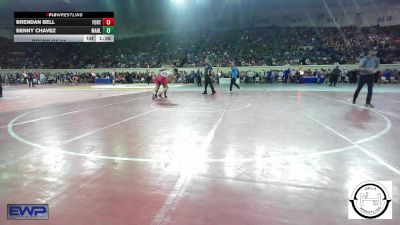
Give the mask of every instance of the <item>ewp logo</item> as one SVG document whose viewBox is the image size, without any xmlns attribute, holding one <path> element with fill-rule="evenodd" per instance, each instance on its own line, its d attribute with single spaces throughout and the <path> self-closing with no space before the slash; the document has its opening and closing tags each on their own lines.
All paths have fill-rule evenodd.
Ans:
<svg viewBox="0 0 400 225">
<path fill-rule="evenodd" d="M 7 207 L 7 219 L 10 220 L 48 220 L 49 218 L 49 211 L 48 204 L 8 204 Z"/>
</svg>

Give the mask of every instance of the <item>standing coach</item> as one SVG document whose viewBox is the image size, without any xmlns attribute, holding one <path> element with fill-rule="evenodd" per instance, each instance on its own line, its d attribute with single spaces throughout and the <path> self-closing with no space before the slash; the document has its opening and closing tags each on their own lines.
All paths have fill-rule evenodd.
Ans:
<svg viewBox="0 0 400 225">
<path fill-rule="evenodd" d="M 236 79 L 239 78 L 239 71 L 237 67 L 235 67 L 234 63 L 232 63 L 231 68 L 230 78 L 231 78 L 230 84 L 230 88 L 229 91 L 232 92 L 232 88 L 234 84 L 239 90 L 239 92 L 241 88 L 240 87 L 236 82 Z"/>
</svg>

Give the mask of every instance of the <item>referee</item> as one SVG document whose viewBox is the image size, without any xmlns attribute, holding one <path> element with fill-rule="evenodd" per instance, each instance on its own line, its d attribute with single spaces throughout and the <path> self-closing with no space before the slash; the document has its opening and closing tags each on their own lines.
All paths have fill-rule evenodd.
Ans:
<svg viewBox="0 0 400 225">
<path fill-rule="evenodd" d="M 216 93 L 214 87 L 212 83 L 211 77 L 212 75 L 211 73 L 213 68 L 212 67 L 210 63 L 208 58 L 206 58 L 205 61 L 206 64 L 205 69 L 205 89 L 203 93 L 201 94 L 207 94 L 207 88 L 209 84 L 212 91 L 212 94 L 210 95 L 214 95 Z"/>
<path fill-rule="evenodd" d="M 377 69 L 380 65 L 380 61 L 378 57 L 377 56 L 378 51 L 376 47 L 369 49 L 369 54 L 361 59 L 361 60 L 359 64 L 359 71 L 360 75 L 357 89 L 356 90 L 353 97 L 353 104 L 355 104 L 357 98 L 360 91 L 364 85 L 366 83 L 368 87 L 368 92 L 366 100 L 366 105 L 364 106 L 372 108 L 374 107 L 371 103 L 373 88 L 374 79 L 374 75 L 377 71 Z"/>
</svg>

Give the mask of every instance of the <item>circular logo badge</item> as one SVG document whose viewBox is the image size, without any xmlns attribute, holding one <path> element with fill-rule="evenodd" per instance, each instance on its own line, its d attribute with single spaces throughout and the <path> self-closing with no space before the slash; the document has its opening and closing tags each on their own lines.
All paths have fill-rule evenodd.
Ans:
<svg viewBox="0 0 400 225">
<path fill-rule="evenodd" d="M 384 186 L 377 182 L 368 181 L 360 184 L 354 190 L 349 201 L 350 201 L 355 212 L 360 216 L 364 218 L 371 219 L 377 218 L 383 214 L 384 214 L 388 207 L 391 201 L 389 194 Z"/>
</svg>

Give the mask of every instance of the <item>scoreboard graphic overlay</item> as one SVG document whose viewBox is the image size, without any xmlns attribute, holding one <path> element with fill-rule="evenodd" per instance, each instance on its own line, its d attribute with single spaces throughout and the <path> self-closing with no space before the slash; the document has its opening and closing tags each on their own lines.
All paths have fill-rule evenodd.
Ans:
<svg viewBox="0 0 400 225">
<path fill-rule="evenodd" d="M 114 18 L 114 12 L 14 12 L 14 42 L 114 42 L 114 27 L 115 23 Z"/>
</svg>

